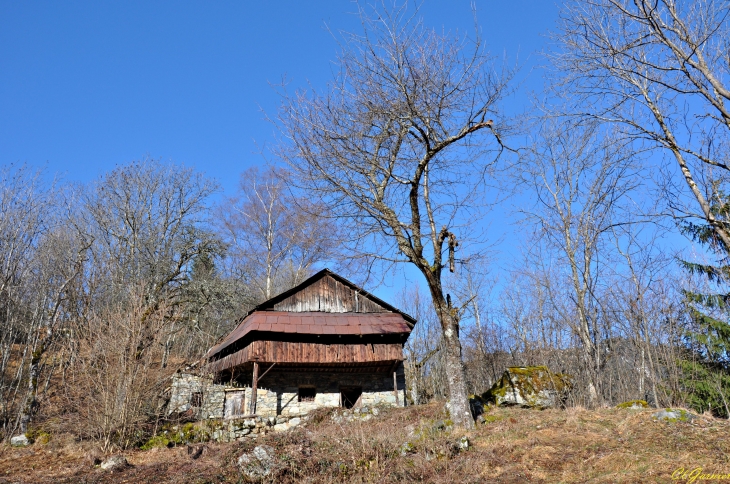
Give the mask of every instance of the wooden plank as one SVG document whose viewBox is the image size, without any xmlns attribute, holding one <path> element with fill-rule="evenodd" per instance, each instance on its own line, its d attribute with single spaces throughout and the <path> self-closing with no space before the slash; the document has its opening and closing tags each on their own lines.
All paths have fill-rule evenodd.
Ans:
<svg viewBox="0 0 730 484">
<path fill-rule="evenodd" d="M 377 303 L 363 296 L 356 291 L 329 276 L 326 276 L 274 305 L 273 309 L 279 311 L 304 312 L 317 311 L 341 313 L 346 312 L 389 312 Z"/>
<path fill-rule="evenodd" d="M 393 371 L 394 392 L 394 393 L 396 404 L 398 407 L 400 405 L 397 384 L 397 372 Z"/>
<path fill-rule="evenodd" d="M 224 404 L 224 419 L 242 418 L 240 417 L 245 414 L 245 392 L 242 390 L 236 391 L 226 392 Z"/>
<path fill-rule="evenodd" d="M 256 356 L 259 362 L 274 363 L 363 363 L 383 361 L 403 361 L 402 345 L 398 343 L 388 344 L 328 344 L 270 341 L 255 341 L 241 350 L 211 363 L 207 367 L 208 371 L 217 372 L 253 361 Z"/>
<path fill-rule="evenodd" d="M 257 393 L 258 377 L 258 363 L 254 361 L 253 367 L 252 390 L 252 394 L 250 406 L 250 414 L 256 414 Z"/>
</svg>

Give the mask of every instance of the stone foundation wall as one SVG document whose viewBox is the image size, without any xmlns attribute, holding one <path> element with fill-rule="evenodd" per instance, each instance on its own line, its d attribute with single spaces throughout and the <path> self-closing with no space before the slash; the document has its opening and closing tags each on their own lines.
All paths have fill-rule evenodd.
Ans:
<svg viewBox="0 0 730 484">
<path fill-rule="evenodd" d="M 256 414 L 262 418 L 281 417 L 287 420 L 304 416 L 314 409 L 324 407 L 340 407 L 340 387 L 362 387 L 361 406 L 370 407 L 380 405 L 405 406 L 405 377 L 402 364 L 398 366 L 396 373 L 398 399 L 396 398 L 392 373 L 352 373 L 320 372 L 316 373 L 276 371 L 275 367 L 260 380 L 257 392 Z M 177 412 L 184 412 L 193 409 L 199 419 L 222 419 L 224 414 L 226 390 L 232 390 L 231 386 L 214 384 L 211 378 L 189 374 L 179 373 L 174 376 L 171 388 L 171 396 L 168 406 L 168 415 Z M 316 394 L 313 402 L 298 402 L 300 387 L 315 388 Z M 201 393 L 202 405 L 199 409 L 190 406 L 195 392 Z M 249 409 L 252 393 L 252 389 L 248 386 L 245 390 L 245 408 Z"/>
<path fill-rule="evenodd" d="M 331 373 L 277 372 L 273 370 L 260 381 L 257 393 L 257 415 L 268 416 L 287 416 L 291 417 L 305 415 L 316 408 L 340 406 L 340 388 L 350 386 L 362 387 L 361 405 L 366 406 L 384 405 L 397 406 L 392 373 L 363 374 L 357 373 Z M 396 373 L 398 389 L 398 406 L 403 406 L 405 401 L 405 376 L 401 364 Z M 300 387 L 314 387 L 316 394 L 313 402 L 298 402 L 298 392 Z M 250 402 L 251 390 L 246 389 L 246 401 Z"/>
</svg>

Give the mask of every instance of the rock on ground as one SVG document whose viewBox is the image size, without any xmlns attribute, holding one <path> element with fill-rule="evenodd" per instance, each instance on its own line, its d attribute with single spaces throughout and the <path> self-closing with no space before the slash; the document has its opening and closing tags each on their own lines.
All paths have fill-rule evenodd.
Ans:
<svg viewBox="0 0 730 484">
<path fill-rule="evenodd" d="M 698 417 L 682 409 L 671 409 L 669 408 L 652 414 L 652 418 L 658 420 L 670 422 L 690 422 Z"/>
<path fill-rule="evenodd" d="M 30 445 L 30 440 L 24 435 L 23 434 L 12 437 L 10 442 L 11 446 L 18 447 L 22 447 Z"/>
<path fill-rule="evenodd" d="M 238 464 L 243 474 L 250 479 L 256 479 L 268 476 L 276 464 L 276 456 L 272 447 L 265 445 L 255 447 L 251 453 L 246 453 L 240 456 L 238 460 Z"/>
<path fill-rule="evenodd" d="M 459 439 L 459 440 L 457 444 L 459 449 L 462 450 L 468 450 L 472 445 L 468 438 L 469 437 L 464 436 Z"/>
<path fill-rule="evenodd" d="M 640 409 L 649 407 L 648 403 L 644 400 L 632 400 L 625 402 L 621 403 L 616 406 L 617 408 L 632 409 Z"/>
<path fill-rule="evenodd" d="M 101 468 L 105 470 L 114 470 L 121 469 L 129 465 L 126 459 L 123 455 L 113 455 L 104 460 L 100 465 Z"/>
</svg>

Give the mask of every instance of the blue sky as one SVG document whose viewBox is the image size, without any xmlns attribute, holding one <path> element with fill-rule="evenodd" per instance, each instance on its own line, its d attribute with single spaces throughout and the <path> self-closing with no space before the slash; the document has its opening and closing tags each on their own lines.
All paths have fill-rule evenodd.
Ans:
<svg viewBox="0 0 730 484">
<path fill-rule="evenodd" d="M 233 190 L 239 173 L 249 166 L 262 163 L 261 148 L 271 142 L 273 129 L 261 112 L 275 113 L 279 97 L 271 85 L 286 77 L 294 88 L 310 83 L 319 89 L 326 85 L 337 46 L 325 24 L 336 30 L 358 30 L 354 4 L 348 1 L 323 1 L 307 2 L 282 0 L 278 2 L 0 2 L 0 164 L 27 163 L 62 175 L 67 181 L 89 181 L 118 164 L 148 156 L 190 165 L 217 179 L 228 194 Z M 477 1 L 479 27 L 492 52 L 523 63 L 524 88 L 539 87 L 540 72 L 530 72 L 535 52 L 543 47 L 545 33 L 554 23 L 558 8 L 551 1 L 517 0 L 511 2 Z M 475 30 L 469 0 L 425 0 L 421 9 L 426 24 L 450 32 Z M 525 90 L 511 101 L 517 108 L 526 102 Z"/>
<path fill-rule="evenodd" d="M 232 194 L 242 170 L 265 161 L 261 153 L 273 139 L 273 126 L 264 120 L 264 113 L 275 114 L 280 99 L 272 85 L 288 79 L 290 88 L 312 86 L 322 90 L 329 79 L 338 44 L 327 29 L 357 31 L 359 27 L 355 4 L 349 1 L 207 2 L 109 2 L 21 2 L 1 0 L 0 5 L 0 164 L 27 163 L 70 182 L 88 182 L 119 164 L 147 157 L 191 165 L 219 182 L 225 194 Z M 521 90 L 507 102 L 510 110 L 519 110 L 528 104 L 528 91 L 540 89 L 542 72 L 533 69 L 541 59 L 535 53 L 545 47 L 545 34 L 555 23 L 558 7 L 550 0 L 514 0 L 510 2 L 476 1 L 479 28 L 492 53 L 521 64 Z M 425 0 L 420 10 L 426 25 L 446 31 L 475 32 L 470 0 Z M 500 214 L 494 214 L 490 227 L 490 240 L 497 240 L 510 230 Z M 377 292 L 389 300 L 401 282 L 391 287 L 381 287 Z M 406 270 L 410 282 L 421 278 Z"/>
</svg>

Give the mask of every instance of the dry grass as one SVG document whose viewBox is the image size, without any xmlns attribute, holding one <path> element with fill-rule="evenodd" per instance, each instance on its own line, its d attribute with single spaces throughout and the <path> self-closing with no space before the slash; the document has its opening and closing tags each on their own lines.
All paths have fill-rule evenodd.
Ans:
<svg viewBox="0 0 730 484">
<path fill-rule="evenodd" d="M 493 410 L 487 417 L 490 422 L 467 434 L 474 447 L 460 453 L 455 445 L 462 433 L 434 430 L 434 423 L 442 418 L 440 405 L 433 405 L 389 410 L 370 421 L 336 424 L 326 415 L 297 430 L 233 444 L 209 444 L 200 459 L 191 460 L 185 447 L 125 453 L 132 467 L 118 473 L 110 473 L 91 466 L 84 459 L 94 452 L 93 445 L 55 438 L 45 446 L 35 445 L 26 449 L 1 448 L 0 453 L 0 483 L 84 482 L 89 483 L 133 482 L 184 483 L 245 482 L 236 468 L 236 457 L 261 443 L 273 446 L 279 457 L 279 466 L 266 482 L 430 482 L 435 483 L 468 482 L 535 482 L 598 483 L 671 482 L 674 469 L 702 467 L 705 472 L 730 473 L 730 442 L 726 437 L 730 424 L 704 415 L 693 423 L 658 423 L 651 420 L 651 410 L 604 409 L 593 411 L 579 409 L 534 411 L 514 408 Z M 406 441 L 412 443 L 412 450 L 402 455 L 401 448 Z"/>
</svg>

